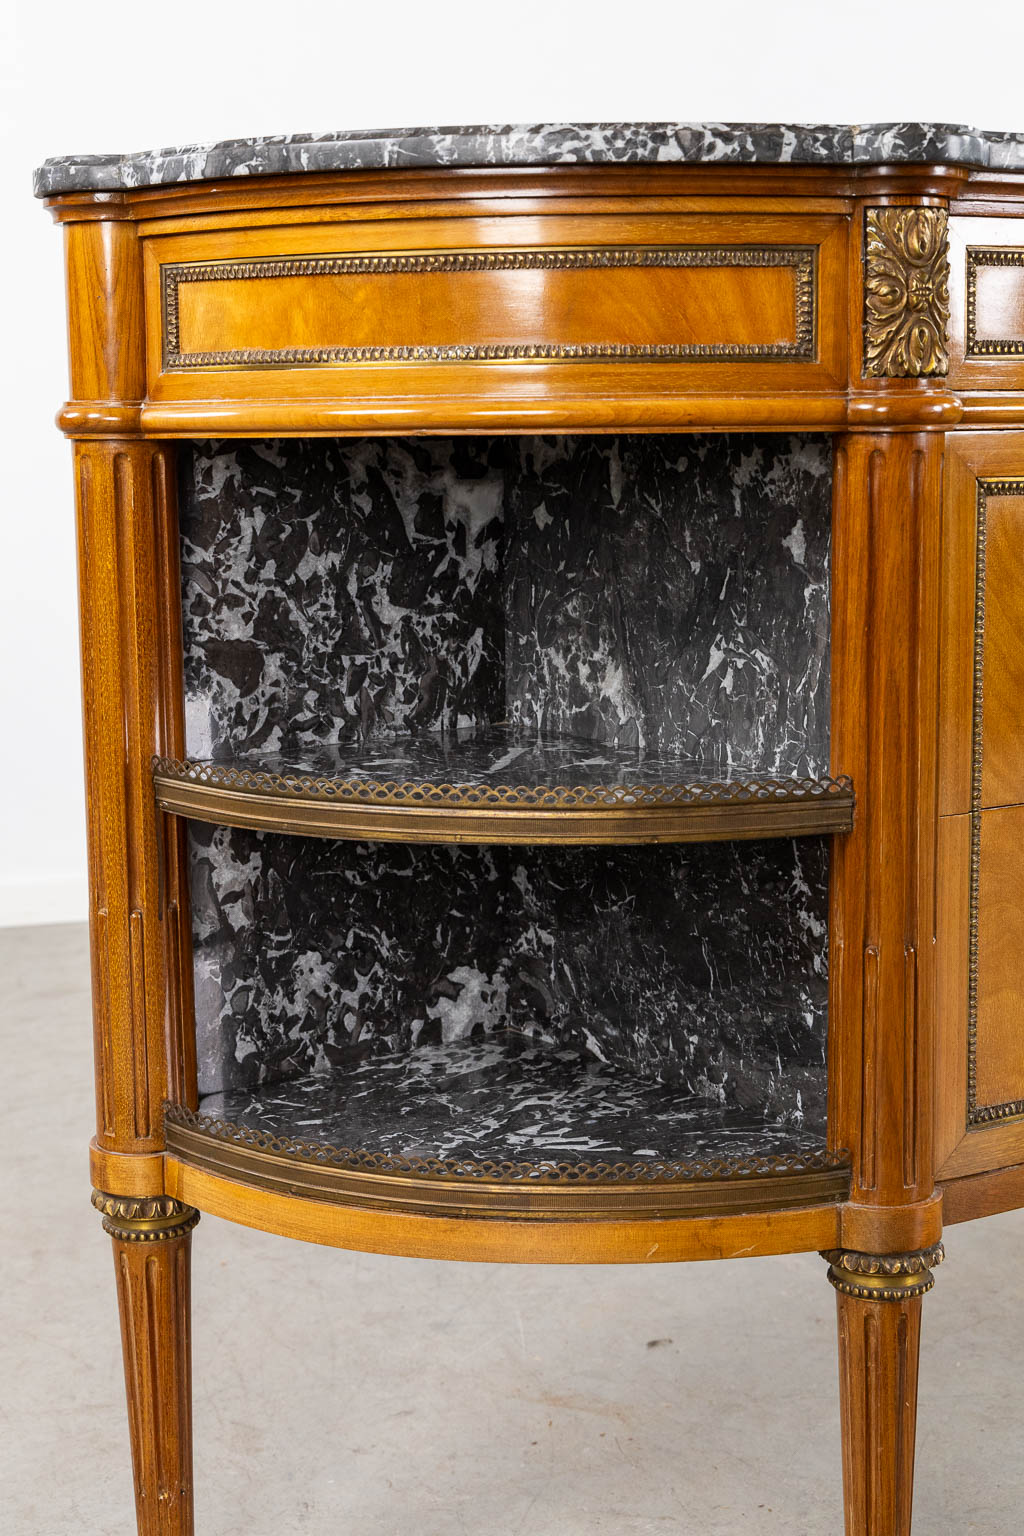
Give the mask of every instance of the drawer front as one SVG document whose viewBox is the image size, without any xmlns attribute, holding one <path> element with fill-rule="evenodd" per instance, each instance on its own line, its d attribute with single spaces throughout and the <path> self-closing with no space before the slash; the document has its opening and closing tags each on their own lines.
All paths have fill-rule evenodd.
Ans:
<svg viewBox="0 0 1024 1536">
<path fill-rule="evenodd" d="M 395 254 L 330 255 L 243 262 L 171 263 L 162 268 L 164 370 L 229 367 L 308 368 L 368 362 L 578 361 L 815 360 L 815 249 L 811 247 L 611 246 L 597 249 L 461 251 Z"/>
<path fill-rule="evenodd" d="M 480 394 L 607 390 L 609 378 L 640 394 L 672 388 L 774 390 L 838 384 L 844 363 L 841 221 L 834 218 L 659 216 L 355 222 L 148 238 L 146 271 L 150 399 L 351 397 L 445 389 Z"/>
<path fill-rule="evenodd" d="M 950 220 L 951 287 L 950 382 L 954 388 L 993 390 L 1024 390 L 1024 219 L 955 217 Z"/>
</svg>

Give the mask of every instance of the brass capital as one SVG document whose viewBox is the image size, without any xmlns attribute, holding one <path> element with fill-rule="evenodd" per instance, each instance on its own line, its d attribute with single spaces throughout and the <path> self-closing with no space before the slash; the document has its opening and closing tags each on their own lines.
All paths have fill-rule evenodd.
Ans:
<svg viewBox="0 0 1024 1536">
<path fill-rule="evenodd" d="M 111 1236 L 127 1242 L 155 1242 L 179 1238 L 189 1233 L 198 1223 L 200 1212 L 165 1195 L 142 1197 L 121 1197 L 94 1190 L 90 1202 L 103 1216 L 103 1228 Z"/>
<path fill-rule="evenodd" d="M 927 1248 L 911 1252 L 880 1255 L 840 1249 L 823 1251 L 821 1256 L 829 1263 L 828 1280 L 842 1294 L 864 1300 L 885 1301 L 902 1301 L 926 1294 L 935 1285 L 932 1270 L 944 1260 L 944 1248 L 940 1242 Z"/>
</svg>

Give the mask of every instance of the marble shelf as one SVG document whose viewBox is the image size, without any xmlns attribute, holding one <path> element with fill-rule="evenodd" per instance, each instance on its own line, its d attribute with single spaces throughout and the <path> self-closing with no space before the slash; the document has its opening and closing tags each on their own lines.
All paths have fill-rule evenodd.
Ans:
<svg viewBox="0 0 1024 1536">
<path fill-rule="evenodd" d="M 649 754 L 570 737 L 535 738 L 498 725 L 450 734 L 417 733 L 397 738 L 316 746 L 286 754 L 249 754 L 226 761 L 160 758 L 153 761 L 156 799 L 163 810 L 224 825 L 349 839 L 497 843 L 632 843 L 702 841 L 846 832 L 852 827 L 854 796 L 850 779 L 807 776 L 769 777 L 752 764 L 699 762 L 668 753 Z"/>
<path fill-rule="evenodd" d="M 667 1083 L 643 1079 L 601 1061 L 585 1049 L 545 1045 L 513 1031 L 358 1058 L 327 1073 L 202 1098 L 198 1113 L 167 1106 L 167 1148 L 185 1162 L 312 1198 L 514 1209 L 525 1202 L 533 1214 L 596 1202 L 601 1209 L 652 1203 L 667 1210 L 767 1202 L 796 1204 L 839 1197 L 846 1185 L 846 1155 L 827 1153 L 822 1126 L 770 1122 L 755 1110 L 726 1106 Z"/>
</svg>

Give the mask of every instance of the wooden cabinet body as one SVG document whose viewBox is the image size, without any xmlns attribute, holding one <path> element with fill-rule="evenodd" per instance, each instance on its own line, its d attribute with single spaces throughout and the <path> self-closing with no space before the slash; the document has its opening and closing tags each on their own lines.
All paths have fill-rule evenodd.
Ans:
<svg viewBox="0 0 1024 1536">
<path fill-rule="evenodd" d="M 52 192 L 51 208 L 66 234 L 72 394 L 59 419 L 74 443 L 78 505 L 98 1115 L 92 1176 L 117 1255 L 141 1533 L 191 1531 L 187 1251 L 196 1210 L 301 1239 L 385 1253 L 522 1262 L 655 1262 L 820 1249 L 838 1294 L 848 1536 L 904 1536 L 909 1530 L 918 1331 L 944 1225 L 1024 1204 L 1024 919 L 1016 840 L 1024 831 L 1024 756 L 1019 639 L 1024 619 L 1024 182 L 940 155 L 920 163 L 534 165 L 337 171 Z M 337 779 L 196 761 L 186 739 L 176 441 L 750 433 L 831 438 L 831 759 L 804 783 L 676 786 L 558 790 L 425 784 L 359 793 Z M 673 1164 L 656 1177 L 620 1166 L 548 1172 L 353 1159 L 204 1120 L 197 1074 L 186 819 L 223 826 L 404 844 L 642 845 L 807 836 L 829 837 L 827 1129 L 819 1152 Z"/>
</svg>

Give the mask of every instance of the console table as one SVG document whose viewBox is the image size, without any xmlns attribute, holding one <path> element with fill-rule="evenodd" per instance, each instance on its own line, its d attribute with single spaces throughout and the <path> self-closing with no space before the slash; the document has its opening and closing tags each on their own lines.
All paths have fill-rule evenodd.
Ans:
<svg viewBox="0 0 1024 1536">
<path fill-rule="evenodd" d="M 387 1254 L 538 1263 L 646 1263 L 820 1250 L 837 1297 L 847 1536 L 905 1536 L 910 1528 L 919 1329 L 945 1226 L 1024 1205 L 1024 724 L 1024 137 L 939 125 L 826 126 L 640 124 L 354 132 L 46 162 L 35 181 L 65 236 L 72 388 L 58 421 L 75 446 L 98 1126 L 90 1153 L 95 1202 L 114 1246 L 140 1534 L 192 1533 L 188 1253 L 200 1211 L 298 1239 Z"/>
</svg>

